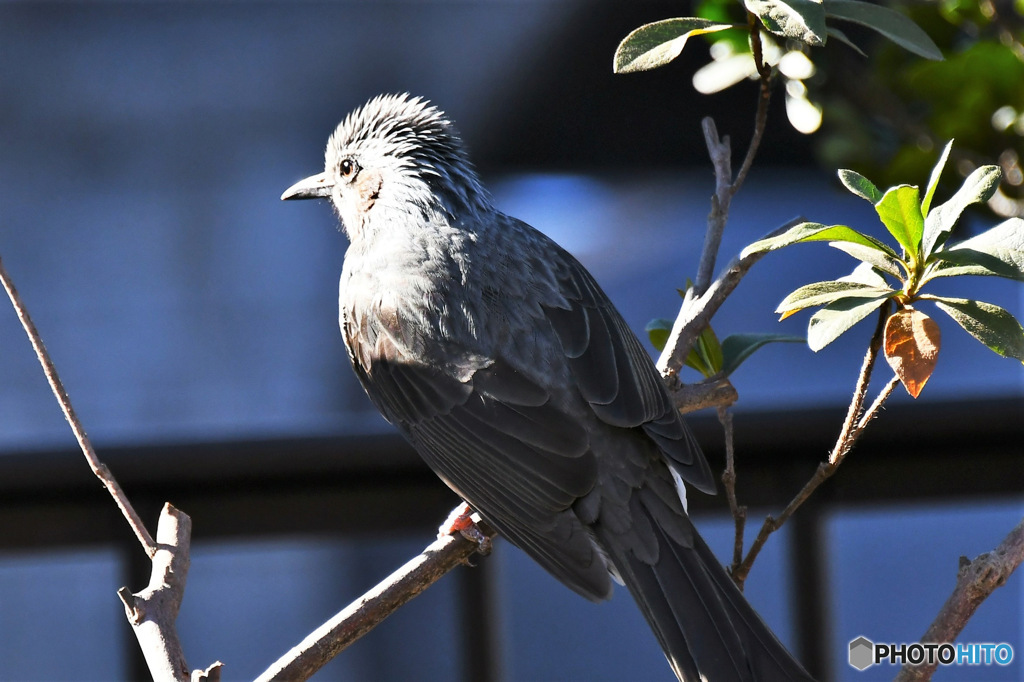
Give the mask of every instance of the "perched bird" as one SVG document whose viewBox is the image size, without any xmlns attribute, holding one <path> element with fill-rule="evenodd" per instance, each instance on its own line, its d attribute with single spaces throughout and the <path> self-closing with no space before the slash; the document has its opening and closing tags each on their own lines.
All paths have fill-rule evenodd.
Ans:
<svg viewBox="0 0 1024 682">
<path fill-rule="evenodd" d="M 667 392 L 653 362 L 595 280 L 575 258 L 542 233 L 496 209 L 477 176 L 451 123 L 441 111 L 418 97 L 379 96 L 346 117 L 327 142 L 325 170 L 288 188 L 281 199 L 330 199 L 350 241 L 340 279 L 340 325 L 352 366 L 372 402 L 408 439 L 437 475 L 500 533 L 570 588 L 595 602 L 611 596 L 613 580 L 624 583 L 635 598 L 679 679 L 713 681 L 810 679 L 752 609 L 691 523 L 685 508 L 685 484 L 713 494 L 713 474 Z"/>
</svg>

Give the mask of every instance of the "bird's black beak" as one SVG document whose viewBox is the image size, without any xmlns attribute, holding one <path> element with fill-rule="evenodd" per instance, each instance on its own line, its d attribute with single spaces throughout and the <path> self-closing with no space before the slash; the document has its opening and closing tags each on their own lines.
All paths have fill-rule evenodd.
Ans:
<svg viewBox="0 0 1024 682">
<path fill-rule="evenodd" d="M 331 194 L 332 185 L 324 172 L 306 178 L 296 183 L 283 192 L 280 200 L 316 199 L 321 198 L 330 198 Z"/>
</svg>

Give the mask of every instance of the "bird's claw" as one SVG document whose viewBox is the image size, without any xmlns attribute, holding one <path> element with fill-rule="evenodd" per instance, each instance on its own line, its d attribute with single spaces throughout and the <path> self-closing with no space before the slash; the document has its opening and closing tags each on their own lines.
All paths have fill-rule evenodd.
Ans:
<svg viewBox="0 0 1024 682">
<path fill-rule="evenodd" d="M 459 533 L 468 540 L 477 544 L 477 552 L 482 555 L 488 555 L 492 548 L 492 540 L 476 525 L 481 519 L 465 501 L 453 510 L 445 521 L 439 528 L 438 538 Z"/>
</svg>

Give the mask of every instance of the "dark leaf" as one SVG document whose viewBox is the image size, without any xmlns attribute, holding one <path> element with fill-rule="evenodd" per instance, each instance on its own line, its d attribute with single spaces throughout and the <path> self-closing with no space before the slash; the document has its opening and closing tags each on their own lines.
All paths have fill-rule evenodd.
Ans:
<svg viewBox="0 0 1024 682">
<path fill-rule="evenodd" d="M 868 27 L 905 49 L 926 59 L 939 60 L 943 58 L 940 50 L 926 33 L 909 18 L 885 6 L 854 0 L 824 0 L 824 11 L 828 17 L 849 21 Z"/>
<path fill-rule="evenodd" d="M 727 376 L 737 369 L 744 360 L 757 350 L 768 343 L 783 342 L 792 342 L 801 343 L 806 340 L 801 337 L 777 334 L 737 334 L 726 337 L 722 342 L 723 363 L 721 371 Z"/>
</svg>

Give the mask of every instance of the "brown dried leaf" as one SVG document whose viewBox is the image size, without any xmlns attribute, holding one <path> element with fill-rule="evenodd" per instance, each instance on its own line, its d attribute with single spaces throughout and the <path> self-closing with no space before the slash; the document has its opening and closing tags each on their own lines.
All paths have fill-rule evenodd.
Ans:
<svg viewBox="0 0 1024 682">
<path fill-rule="evenodd" d="M 886 323 L 884 345 L 886 359 L 910 395 L 915 398 L 920 394 L 934 370 L 941 344 L 941 337 L 938 324 L 925 314 L 915 309 L 908 308 L 899 311 L 891 316 Z"/>
</svg>

